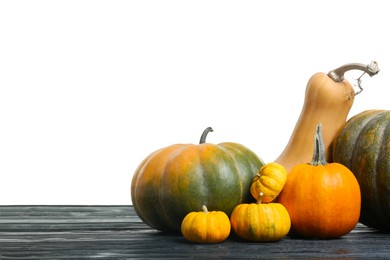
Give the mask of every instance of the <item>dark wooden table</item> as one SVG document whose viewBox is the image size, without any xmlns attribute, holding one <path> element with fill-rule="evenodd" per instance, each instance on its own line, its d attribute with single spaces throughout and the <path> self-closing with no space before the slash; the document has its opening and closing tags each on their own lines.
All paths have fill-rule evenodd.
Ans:
<svg viewBox="0 0 390 260">
<path fill-rule="evenodd" d="M 287 237 L 280 241 L 271 243 L 258 243 L 244 242 L 232 235 L 224 242 L 217 244 L 193 244 L 188 242 L 179 234 L 167 234 L 151 229 L 140 220 L 131 206 L 0 206 L 0 259 L 88 259 L 92 258 L 109 259 L 115 258 L 120 259 L 182 259 L 186 258 L 201 259 L 251 259 L 255 258 L 268 259 L 326 259 L 331 258 L 354 259 L 390 259 L 390 234 L 381 233 L 360 224 L 349 234 L 339 239 L 329 240 L 307 240 Z"/>
</svg>

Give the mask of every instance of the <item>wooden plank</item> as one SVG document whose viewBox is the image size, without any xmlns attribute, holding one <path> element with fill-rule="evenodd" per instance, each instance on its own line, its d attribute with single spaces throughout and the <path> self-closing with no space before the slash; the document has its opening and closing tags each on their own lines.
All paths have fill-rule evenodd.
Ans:
<svg viewBox="0 0 390 260">
<path fill-rule="evenodd" d="M 113 230 L 128 229 L 131 223 L 131 228 L 148 228 L 138 217 L 131 206 L 23 206 L 0 206 L 0 232 L 13 230 L 24 231 L 43 231 L 48 230 L 52 231 L 71 230 L 81 230 L 85 229 L 90 230 Z"/>
<path fill-rule="evenodd" d="M 200 258 L 249 259 L 254 258 L 279 259 L 312 258 L 366 258 L 385 259 L 390 258 L 390 235 L 373 230 L 360 224 L 349 234 L 339 239 L 325 240 L 286 238 L 280 241 L 271 243 L 259 243 L 245 242 L 232 235 L 224 242 L 217 244 L 193 244 L 188 242 L 179 234 L 167 234 L 151 229 L 140 220 L 131 206 L 0 206 L 0 259 L 67 259 L 104 258 L 151 259 L 155 258 L 166 259 Z"/>
</svg>

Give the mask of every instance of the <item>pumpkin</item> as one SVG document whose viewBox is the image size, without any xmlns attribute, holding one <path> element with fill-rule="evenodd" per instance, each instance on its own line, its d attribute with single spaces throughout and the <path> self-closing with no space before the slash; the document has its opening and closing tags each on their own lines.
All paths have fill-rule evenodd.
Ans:
<svg viewBox="0 0 390 260">
<path fill-rule="evenodd" d="M 202 205 L 206 205 L 210 208 L 224 212 L 229 216 L 236 205 L 252 199 L 249 191 L 252 180 L 258 170 L 264 163 L 254 152 L 241 144 L 230 142 L 216 144 L 206 143 L 206 137 L 213 129 L 209 127 L 205 129 L 198 144 L 174 144 L 156 151 L 147 156 L 140 164 L 133 175 L 131 186 L 131 198 L 135 211 L 143 222 L 158 230 L 169 232 L 180 232 L 183 218 L 190 212 L 198 210 Z"/>
<path fill-rule="evenodd" d="M 277 163 L 272 162 L 266 164 L 261 167 L 259 171 L 254 178 L 251 185 L 250 190 L 251 194 L 256 200 L 261 192 L 263 193 L 262 202 L 268 203 L 274 200 L 279 194 L 283 188 L 287 178 L 287 171 L 282 165 Z"/>
<path fill-rule="evenodd" d="M 279 203 L 262 203 L 262 199 L 263 193 L 260 193 L 257 200 L 257 203 L 245 203 L 237 205 L 234 209 L 230 217 L 231 227 L 235 234 L 242 239 L 255 242 L 268 242 L 280 240 L 286 236 L 290 230 L 291 224 L 289 213 L 283 205 Z"/>
<path fill-rule="evenodd" d="M 350 110 L 354 101 L 355 93 L 352 86 L 344 77 L 344 72 L 354 69 L 362 70 L 372 76 L 380 72 L 375 61 L 369 65 L 357 64 L 348 64 L 329 72 L 328 74 L 320 72 L 313 75 L 307 83 L 303 107 L 301 113 L 289 140 L 283 151 L 275 161 L 283 165 L 288 172 L 297 164 L 305 163 L 311 160 L 313 144 L 313 137 L 316 125 L 320 123 L 324 126 L 324 147 L 329 154 L 329 148 L 338 131 L 342 128 L 346 121 Z M 326 159 L 330 159 L 328 154 Z M 360 77 L 358 82 L 360 85 Z"/>
<path fill-rule="evenodd" d="M 204 211 L 196 212 L 191 212 L 185 216 L 181 225 L 181 232 L 185 239 L 191 242 L 200 243 L 216 243 L 221 242 L 227 239 L 230 234 L 231 228 L 229 217 L 224 212 L 220 211 L 208 211 L 207 207 L 203 204 L 202 209 Z"/>
<path fill-rule="evenodd" d="M 368 226 L 385 231 L 390 231 L 390 110 L 367 110 L 356 115 L 349 119 L 334 141 L 333 150 L 333 157 L 334 161 L 345 165 L 354 173 L 360 185 L 362 194 L 362 204 L 360 222 Z"/>
<path fill-rule="evenodd" d="M 313 157 L 311 163 L 301 164 L 295 166 L 288 175 L 286 183 L 278 198 L 278 202 L 284 205 L 289 213 L 291 218 L 291 229 L 293 234 L 302 237 L 326 239 L 340 237 L 348 233 L 355 227 L 359 220 L 361 200 L 360 189 L 358 182 L 353 174 L 348 168 L 341 164 L 337 163 L 327 163 L 326 161 L 323 141 L 322 136 L 322 128 L 319 124 L 316 129 Z"/>
</svg>

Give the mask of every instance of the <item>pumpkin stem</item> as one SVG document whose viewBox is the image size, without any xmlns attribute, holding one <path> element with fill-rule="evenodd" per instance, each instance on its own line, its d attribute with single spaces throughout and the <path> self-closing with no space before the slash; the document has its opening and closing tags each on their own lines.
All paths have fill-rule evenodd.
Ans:
<svg viewBox="0 0 390 260">
<path fill-rule="evenodd" d="M 206 206 L 204 205 L 202 205 L 202 209 L 204 213 L 208 214 L 208 210 Z"/>
<path fill-rule="evenodd" d="M 262 198 L 264 194 L 262 193 L 264 192 L 260 192 L 259 195 L 259 197 L 257 199 L 257 204 L 261 204 L 262 202 Z"/>
<path fill-rule="evenodd" d="M 372 61 L 370 64 L 366 65 L 359 63 L 352 63 L 344 65 L 338 68 L 333 70 L 328 73 L 328 76 L 336 82 L 340 82 L 344 80 L 344 73 L 350 70 L 360 70 L 364 72 L 357 80 L 357 83 L 360 90 L 354 93 L 356 97 L 356 95 L 362 92 L 363 88 L 361 86 L 361 77 L 366 73 L 371 77 L 375 75 L 379 72 L 378 64 L 376 61 Z"/>
<path fill-rule="evenodd" d="M 200 139 L 199 144 L 202 144 L 206 142 L 206 138 L 209 132 L 213 132 L 213 131 L 212 127 L 207 127 L 203 132 Z"/>
<path fill-rule="evenodd" d="M 315 166 L 322 165 L 326 165 L 327 163 L 325 153 L 324 143 L 322 133 L 322 126 L 321 124 L 317 124 L 316 128 L 316 132 L 314 138 L 314 147 L 313 156 L 312 160 L 310 164 Z"/>
</svg>

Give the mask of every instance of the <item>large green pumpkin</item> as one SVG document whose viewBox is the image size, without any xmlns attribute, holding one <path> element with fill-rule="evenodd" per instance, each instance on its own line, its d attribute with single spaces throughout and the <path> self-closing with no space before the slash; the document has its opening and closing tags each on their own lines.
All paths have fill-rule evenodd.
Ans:
<svg viewBox="0 0 390 260">
<path fill-rule="evenodd" d="M 218 144 L 205 143 L 206 135 L 213 129 L 207 128 L 203 133 L 199 144 L 176 144 L 157 150 L 144 159 L 134 173 L 131 186 L 131 197 L 134 208 L 139 217 L 148 225 L 158 230 L 170 232 L 180 232 L 181 223 L 183 219 L 189 212 L 197 211 L 205 204 L 209 210 L 225 212 L 229 216 L 237 204 L 250 201 L 251 197 L 249 190 L 253 178 L 264 163 L 256 154 L 241 144 L 226 142 Z"/>
<path fill-rule="evenodd" d="M 333 148 L 333 160 L 347 166 L 355 175 L 360 185 L 361 189 L 362 205 L 361 209 L 360 222 L 366 225 L 377 229 L 390 231 L 390 111 L 382 110 L 369 110 L 358 114 L 348 120 L 344 127 L 334 141 Z"/>
</svg>

